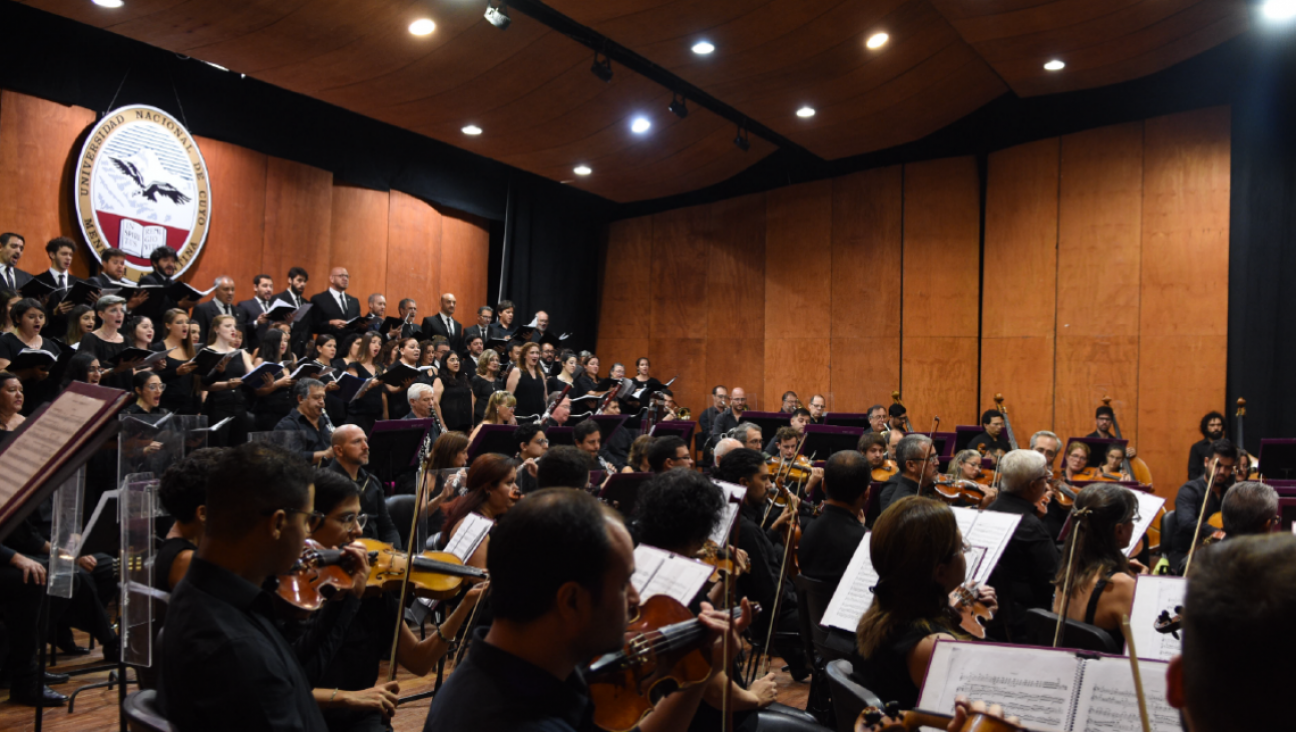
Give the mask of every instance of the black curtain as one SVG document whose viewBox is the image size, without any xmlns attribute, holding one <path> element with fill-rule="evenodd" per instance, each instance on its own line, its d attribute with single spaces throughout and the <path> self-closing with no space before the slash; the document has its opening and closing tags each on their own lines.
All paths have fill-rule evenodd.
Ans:
<svg viewBox="0 0 1296 732">
<path fill-rule="evenodd" d="M 1236 398 L 1243 397 L 1248 401 L 1244 445 L 1256 455 L 1261 437 L 1296 437 L 1296 288 L 1288 289 L 1296 275 L 1296 45 L 1288 38 L 1256 34 L 1250 65 L 1236 89 L 1232 108 L 1228 368 L 1228 402 L 1229 432 L 1233 435 Z M 1267 478 L 1291 477 L 1266 471 Z"/>
</svg>

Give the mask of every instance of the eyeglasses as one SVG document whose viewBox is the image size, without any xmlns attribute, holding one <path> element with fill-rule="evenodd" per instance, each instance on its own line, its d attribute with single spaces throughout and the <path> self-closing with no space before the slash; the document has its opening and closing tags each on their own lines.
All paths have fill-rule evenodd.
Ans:
<svg viewBox="0 0 1296 732">
<path fill-rule="evenodd" d="M 359 514 L 349 513 L 335 519 L 343 528 L 348 529 L 355 528 L 363 530 L 366 526 L 370 515 L 361 513 Z"/>
<path fill-rule="evenodd" d="M 150 391 L 163 392 L 166 388 L 165 384 L 157 383 L 159 384 L 148 384 L 143 387 Z"/>
<path fill-rule="evenodd" d="M 278 509 L 268 509 L 261 512 L 261 515 L 266 516 L 272 515 L 277 511 L 281 510 L 290 515 L 297 514 L 302 514 L 307 516 L 307 523 L 308 529 L 312 532 L 318 529 L 326 517 L 325 514 L 318 511 L 307 511 L 302 509 L 288 508 L 282 508 Z"/>
<path fill-rule="evenodd" d="M 550 445 L 550 441 L 547 439 L 539 439 L 541 440 L 535 441 L 538 445 L 547 447 Z"/>
</svg>

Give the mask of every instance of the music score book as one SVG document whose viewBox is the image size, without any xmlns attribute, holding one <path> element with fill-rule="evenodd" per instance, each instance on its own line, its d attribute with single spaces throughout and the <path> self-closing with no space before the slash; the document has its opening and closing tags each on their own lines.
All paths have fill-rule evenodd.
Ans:
<svg viewBox="0 0 1296 732">
<path fill-rule="evenodd" d="M 985 642 L 940 640 L 934 648 L 917 707 L 929 711 L 947 712 L 954 708 L 956 694 L 1002 706 L 1006 714 L 1020 717 L 1023 726 L 1034 729 L 1050 729 L 1066 731 L 1099 730 L 1106 732 L 1142 732 L 1129 658 L 1063 649 L 1007 645 Z M 1140 669 L 1151 727 L 1156 732 L 1180 732 L 1180 714 L 1166 703 L 1166 662 L 1141 660 Z"/>
<path fill-rule="evenodd" d="M 1135 523 L 1133 533 L 1129 545 L 1125 550 L 1127 557 L 1132 556 L 1139 545 L 1142 538 L 1155 520 L 1166 500 L 1154 494 L 1138 490 L 1132 490 L 1137 500 L 1139 520 Z"/>
<path fill-rule="evenodd" d="M 979 584 L 987 580 L 1000 559 L 1020 520 L 1021 515 L 962 508 L 952 508 L 964 538 L 973 548 L 967 556 L 967 579 Z M 861 540 L 821 620 L 821 625 L 840 629 L 854 633 L 859 619 L 872 603 L 872 589 L 879 579 L 872 564 L 869 546 L 871 535 L 869 531 Z"/>
<path fill-rule="evenodd" d="M 713 481 L 722 491 L 725 496 L 725 504 L 721 512 L 721 518 L 713 529 L 710 539 L 717 547 L 724 547 L 728 542 L 728 538 L 737 519 L 742 503 L 745 499 L 746 493 L 746 488 L 740 485 L 719 481 Z"/>
<path fill-rule="evenodd" d="M 465 517 L 453 537 L 446 546 L 445 551 L 452 554 L 465 563 L 475 552 L 494 525 L 493 521 L 475 513 L 469 513 Z"/>
<path fill-rule="evenodd" d="M 1147 575 L 1139 575 L 1136 579 L 1136 586 L 1130 614 L 1130 627 L 1140 658 L 1168 661 L 1182 651 L 1182 641 L 1170 633 L 1158 633 L 1155 629 L 1155 622 L 1164 609 L 1172 616 L 1178 614 L 1175 607 L 1182 606 L 1186 589 L 1186 581 L 1183 577 Z"/>
<path fill-rule="evenodd" d="M 634 551 L 635 569 L 631 582 L 643 602 L 654 595 L 667 595 L 686 607 L 691 603 L 713 572 L 713 567 L 698 560 L 681 556 L 641 543 Z"/>
</svg>

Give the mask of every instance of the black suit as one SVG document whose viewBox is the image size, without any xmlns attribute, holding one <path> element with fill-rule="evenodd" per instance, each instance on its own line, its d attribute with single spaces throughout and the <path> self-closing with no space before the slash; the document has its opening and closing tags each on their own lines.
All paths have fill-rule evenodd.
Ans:
<svg viewBox="0 0 1296 732">
<path fill-rule="evenodd" d="M 236 308 L 244 313 L 245 321 L 245 347 L 249 352 L 258 347 L 269 326 L 269 321 L 258 325 L 256 321 L 263 313 L 268 311 L 273 300 L 264 303 L 264 310 L 258 300 L 254 298 L 237 303 Z"/>
<path fill-rule="evenodd" d="M 464 351 L 464 327 L 452 317 L 450 321 L 450 328 L 448 329 L 442 314 L 439 310 L 436 314 L 424 318 L 422 322 L 422 330 L 424 338 L 430 340 L 433 336 L 438 335 L 447 338 L 451 349 L 457 353 Z"/>
<path fill-rule="evenodd" d="M 234 305 L 227 306 L 231 312 L 227 313 L 218 308 L 217 302 L 212 300 L 196 305 L 192 313 L 191 321 L 199 324 L 202 343 L 210 343 L 211 331 L 211 324 L 216 317 L 223 314 L 230 314 L 235 317 L 238 328 L 246 333 L 247 313 Z M 248 347 L 245 342 L 244 347 Z"/>
<path fill-rule="evenodd" d="M 360 305 L 357 299 L 342 292 L 346 307 L 342 309 L 332 290 L 330 289 L 312 296 L 309 301 L 313 306 L 311 315 L 312 322 L 311 333 L 316 334 L 328 333 L 340 339 L 344 331 L 329 324 L 330 320 L 340 320 L 349 321 L 360 316 Z"/>
<path fill-rule="evenodd" d="M 489 326 L 484 326 L 474 325 L 464 329 L 462 338 L 466 349 L 466 345 L 473 337 L 481 337 L 483 341 L 483 346 L 487 345 L 489 337 Z"/>
<path fill-rule="evenodd" d="M 11 289 L 15 292 L 34 278 L 34 276 L 16 267 L 12 269 L 12 283 L 8 271 L 8 267 L 4 265 L 0 265 L 0 289 Z"/>
<path fill-rule="evenodd" d="M 309 314 L 306 318 L 291 325 L 290 340 L 292 352 L 299 357 L 305 353 L 306 344 L 310 336 L 310 323 L 314 314 Z M 307 303 L 306 298 L 294 295 L 289 288 L 284 291 L 271 296 L 271 304 L 279 300 L 299 306 Z"/>
<path fill-rule="evenodd" d="M 66 337 L 68 321 L 66 314 L 58 314 L 53 311 L 62 303 L 66 292 L 56 292 L 51 293 L 46 305 L 47 315 L 46 325 L 42 328 L 41 335 L 47 338 L 55 338 L 62 342 Z M 47 270 L 34 278 L 57 290 L 60 286 L 58 280 Z M 63 276 L 64 287 L 70 288 L 80 281 L 78 278 L 68 273 Z"/>
</svg>

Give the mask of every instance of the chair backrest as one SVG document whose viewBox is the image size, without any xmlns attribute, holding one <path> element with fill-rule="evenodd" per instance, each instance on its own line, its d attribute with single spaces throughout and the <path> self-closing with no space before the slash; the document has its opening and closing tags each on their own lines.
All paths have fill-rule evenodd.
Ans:
<svg viewBox="0 0 1296 732">
<path fill-rule="evenodd" d="M 823 580 L 818 580 L 799 575 L 793 579 L 798 595 L 800 614 L 803 624 L 807 625 L 809 638 L 802 638 L 809 648 L 811 644 L 822 660 L 829 661 L 846 657 L 846 653 L 828 643 L 829 631 L 820 624 L 837 586 L 837 583 Z"/>
<path fill-rule="evenodd" d="M 412 495 L 401 494 L 392 496 L 385 499 L 389 515 L 395 526 L 400 536 L 400 547 L 408 546 L 410 527 L 412 523 L 416 496 Z"/>
<path fill-rule="evenodd" d="M 1096 626 L 1069 619 L 1065 623 L 1059 643 L 1059 647 L 1080 650 L 1119 654 L 1122 647 L 1108 632 Z M 1059 616 L 1054 613 L 1040 608 L 1032 608 L 1027 611 L 1026 620 L 1026 628 L 1028 643 L 1032 645 L 1052 646 Z"/>
<path fill-rule="evenodd" d="M 162 715 L 157 708 L 156 701 L 156 692 L 152 690 L 140 690 L 127 695 L 122 704 L 122 709 L 126 717 L 128 729 L 132 732 L 174 732 L 174 728 Z"/>
<path fill-rule="evenodd" d="M 1160 534 L 1161 554 L 1167 556 L 1171 538 L 1177 527 L 1177 518 L 1175 510 L 1168 510 L 1161 516 L 1160 523 Z"/>
<path fill-rule="evenodd" d="M 836 724 L 837 732 L 853 732 L 857 718 L 862 710 L 868 706 L 882 707 L 883 703 L 873 692 L 855 682 L 851 677 L 853 666 L 849 660 L 840 659 L 829 662 L 826 667 Z"/>
</svg>

